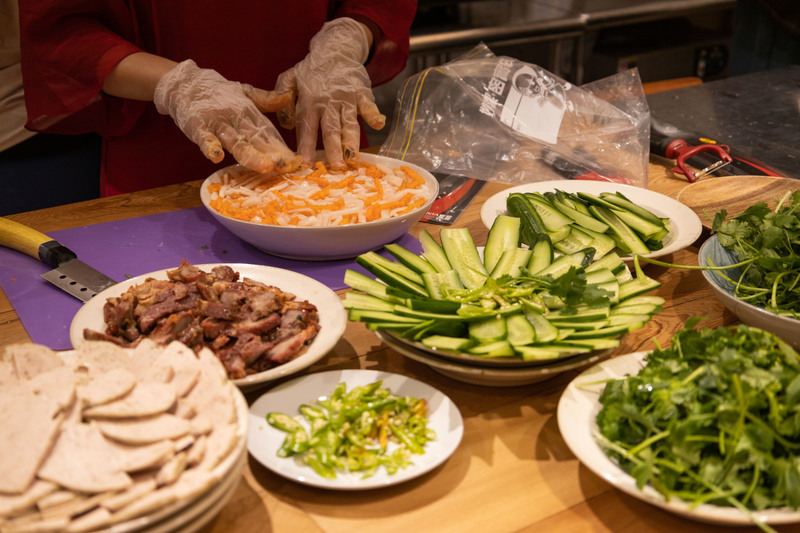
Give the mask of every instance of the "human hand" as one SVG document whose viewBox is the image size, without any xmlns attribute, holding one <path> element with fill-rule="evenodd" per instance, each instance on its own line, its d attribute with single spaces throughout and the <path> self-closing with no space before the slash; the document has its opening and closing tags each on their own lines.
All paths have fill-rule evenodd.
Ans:
<svg viewBox="0 0 800 533">
<path fill-rule="evenodd" d="M 232 154 L 239 163 L 258 172 L 284 172 L 296 170 L 302 162 L 302 158 L 291 151 L 286 145 L 276 128 L 262 112 L 273 112 L 288 104 L 291 94 L 266 91 L 244 84 L 227 80 L 214 70 L 200 68 L 190 59 L 179 64 L 162 77 L 155 89 L 154 102 L 159 113 L 170 115 L 187 137 L 198 145 L 205 157 L 217 164 L 223 160 L 226 151 Z"/>
<path fill-rule="evenodd" d="M 385 117 L 376 106 L 369 77 L 363 64 L 369 55 L 369 42 L 366 32 L 357 21 L 349 18 L 340 18 L 326 23 L 311 41 L 309 54 L 299 63 L 279 76 L 276 85 L 276 91 L 290 91 L 293 97 L 290 103 L 277 114 L 282 127 L 297 129 L 298 152 L 308 164 L 313 163 L 318 131 L 320 128 L 328 163 L 334 168 L 345 168 L 344 159 L 355 156 L 360 145 L 360 129 L 357 118 L 359 113 L 369 126 L 379 130 L 385 125 Z"/>
</svg>

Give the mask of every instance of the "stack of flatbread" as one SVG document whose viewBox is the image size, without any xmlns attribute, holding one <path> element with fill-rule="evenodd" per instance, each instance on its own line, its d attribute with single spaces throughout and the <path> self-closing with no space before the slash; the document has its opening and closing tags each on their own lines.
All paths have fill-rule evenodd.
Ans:
<svg viewBox="0 0 800 533">
<path fill-rule="evenodd" d="M 177 341 L 163 348 L 147 340 L 134 349 L 124 349 L 107 342 L 86 342 L 74 351 L 56 352 L 37 344 L 18 344 L 7 347 L 0 359 L 0 532 L 45 531 L 94 531 L 194 500 L 217 483 L 237 465 L 242 467 L 246 433 L 246 404 L 215 355 L 205 348 L 198 354 Z"/>
</svg>

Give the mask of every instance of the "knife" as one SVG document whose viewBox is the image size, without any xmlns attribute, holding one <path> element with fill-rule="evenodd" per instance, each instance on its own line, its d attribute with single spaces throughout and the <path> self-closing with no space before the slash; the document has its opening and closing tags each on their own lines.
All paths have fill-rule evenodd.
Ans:
<svg viewBox="0 0 800 533">
<path fill-rule="evenodd" d="M 17 250 L 37 259 L 54 270 L 41 274 L 43 278 L 75 297 L 83 301 L 87 301 L 103 290 L 118 282 L 77 259 L 77 255 L 72 251 L 57 241 L 34 229 L 4 217 L 0 217 L 0 245 Z"/>
</svg>

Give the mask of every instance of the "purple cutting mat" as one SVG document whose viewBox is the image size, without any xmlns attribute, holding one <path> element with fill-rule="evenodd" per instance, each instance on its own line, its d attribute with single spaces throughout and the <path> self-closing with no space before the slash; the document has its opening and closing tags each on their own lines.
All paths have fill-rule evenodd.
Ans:
<svg viewBox="0 0 800 533">
<path fill-rule="evenodd" d="M 216 263 L 241 263 L 265 265 L 295 271 L 315 279 L 334 290 L 344 289 L 343 276 L 347 268 L 366 272 L 351 259 L 315 262 L 285 259 L 267 254 L 239 239 L 217 223 L 203 206 L 154 215 L 51 232 L 50 236 L 76 253 L 80 260 L 117 281 L 164 269 L 177 267 L 183 258 L 193 264 Z M 0 251 L 0 284 L 33 342 L 58 350 L 70 349 L 69 326 L 82 302 L 39 277 L 50 269 L 32 257 L 3 247 Z M 421 253 L 421 246 L 414 237 L 406 234 L 395 242 L 416 253 Z"/>
</svg>

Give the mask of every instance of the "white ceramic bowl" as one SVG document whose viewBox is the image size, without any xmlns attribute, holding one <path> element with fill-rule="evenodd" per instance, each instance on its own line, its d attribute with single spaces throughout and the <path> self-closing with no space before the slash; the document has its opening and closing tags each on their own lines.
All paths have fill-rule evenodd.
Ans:
<svg viewBox="0 0 800 533">
<path fill-rule="evenodd" d="M 739 299 L 734 296 L 734 286 L 720 275 L 717 271 L 703 270 L 703 275 L 720 301 L 745 324 L 773 333 L 794 346 L 800 348 L 800 320 L 781 316 Z M 724 248 L 719 242 L 716 236 L 712 236 L 701 246 L 698 256 L 698 263 L 702 266 L 708 265 L 707 258 L 716 266 L 723 266 L 735 264 L 738 260 L 737 255 L 733 252 Z M 739 273 L 738 269 L 729 269 L 722 272 L 731 279 L 738 279 Z"/>
<path fill-rule="evenodd" d="M 223 215 L 209 206 L 210 196 L 207 189 L 210 184 L 218 182 L 226 172 L 234 172 L 243 167 L 236 165 L 219 170 L 205 180 L 201 188 L 201 200 L 213 217 L 226 228 L 238 237 L 265 252 L 275 255 L 292 259 L 309 260 L 330 260 L 351 258 L 376 249 L 399 238 L 407 232 L 412 225 L 420 220 L 426 213 L 438 194 L 438 181 L 431 173 L 414 164 L 378 155 L 362 153 L 360 159 L 369 163 L 382 165 L 393 168 L 407 166 L 423 177 L 431 190 L 430 198 L 424 205 L 410 213 L 389 219 L 364 223 L 322 227 L 304 227 L 269 225 L 238 220 Z"/>
</svg>

